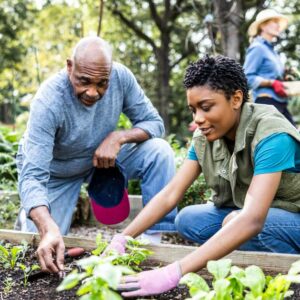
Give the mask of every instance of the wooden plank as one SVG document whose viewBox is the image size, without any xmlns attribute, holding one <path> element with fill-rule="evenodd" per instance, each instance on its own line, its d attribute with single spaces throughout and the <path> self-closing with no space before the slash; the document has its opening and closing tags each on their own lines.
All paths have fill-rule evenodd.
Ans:
<svg viewBox="0 0 300 300">
<path fill-rule="evenodd" d="M 289 96 L 299 96 L 300 94 L 300 81 L 287 81 L 283 82 Z"/>
<path fill-rule="evenodd" d="M 233 265 L 244 266 L 242 267 L 255 264 L 265 270 L 284 273 L 288 271 L 292 263 L 300 259 L 300 255 L 270 253 L 262 252 L 234 251 L 226 257 L 232 259 Z M 197 247 L 195 247 L 180 245 L 161 244 L 159 245 L 150 245 L 146 247 L 155 253 L 151 256 L 151 259 L 158 261 L 164 264 L 167 264 L 180 259 L 197 249 Z M 10 230 L 0 230 L 0 240 L 5 239 L 12 242 L 19 243 L 23 240 L 25 240 L 37 247 L 39 240 L 39 234 L 27 233 Z M 82 247 L 87 250 L 91 250 L 96 248 L 95 240 L 91 239 L 66 236 L 64 240 L 66 247 Z"/>
<path fill-rule="evenodd" d="M 232 264 L 244 267 L 255 264 L 265 270 L 274 271 L 284 273 L 288 271 L 292 263 L 300 259 L 300 255 L 284 254 L 261 252 L 239 251 L 234 251 L 225 257 L 232 259 Z M 170 263 L 174 261 L 179 260 L 190 253 L 197 249 L 197 247 L 186 246 L 180 245 L 174 245 L 163 244 L 159 245 L 152 245 L 147 248 L 151 249 L 155 253 L 150 257 L 156 260 L 160 261 L 164 263 Z"/>
</svg>

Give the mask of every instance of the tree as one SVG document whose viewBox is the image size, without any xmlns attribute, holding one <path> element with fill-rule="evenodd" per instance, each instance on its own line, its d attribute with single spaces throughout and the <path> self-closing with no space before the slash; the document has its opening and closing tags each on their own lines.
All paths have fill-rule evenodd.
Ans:
<svg viewBox="0 0 300 300">
<path fill-rule="evenodd" d="M 197 52 L 197 45 L 200 40 L 191 42 L 193 37 L 192 33 L 195 28 L 199 29 L 199 19 L 195 11 L 196 7 L 202 14 L 206 11 L 206 4 L 201 3 L 204 1 L 198 1 L 196 5 L 196 1 L 186 1 L 178 0 L 174 1 L 168 0 L 161 1 L 147 0 L 139 1 L 119 0 L 117 1 L 110 1 L 106 3 L 107 8 L 129 29 L 141 40 L 143 40 L 146 47 L 150 48 L 154 56 L 156 68 L 156 78 L 155 82 L 156 94 L 156 105 L 164 120 L 167 132 L 169 132 L 170 126 L 170 111 L 172 108 L 172 101 L 174 101 L 174 97 L 170 83 L 172 71 L 178 68 L 179 64 L 186 59 Z"/>
<path fill-rule="evenodd" d="M 29 0 L 0 0 L 0 46 L 1 50 L 0 61 L 0 76 L 1 80 L 0 87 L 0 121 L 12 123 L 14 119 L 16 103 L 16 99 L 18 95 L 15 90 L 16 75 L 20 70 L 20 64 L 27 51 L 26 44 L 22 37 L 22 32 L 28 29 L 32 20 L 34 12 L 31 1 Z"/>
</svg>

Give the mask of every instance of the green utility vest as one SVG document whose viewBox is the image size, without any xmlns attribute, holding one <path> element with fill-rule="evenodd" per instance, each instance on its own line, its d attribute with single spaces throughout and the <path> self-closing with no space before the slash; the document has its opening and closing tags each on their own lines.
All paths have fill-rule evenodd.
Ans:
<svg viewBox="0 0 300 300">
<path fill-rule="evenodd" d="M 242 110 L 239 125 L 237 129 L 234 149 L 231 155 L 224 140 L 220 139 L 209 143 L 199 129 L 196 131 L 193 138 L 195 150 L 207 184 L 212 190 L 212 200 L 217 207 L 228 206 L 242 208 L 249 187 L 254 173 L 254 153 L 256 145 L 263 139 L 275 133 L 287 133 L 300 142 L 300 134 L 273 106 L 249 103 L 244 103 Z M 272 204 L 272 207 L 281 208 L 293 212 L 300 212 L 300 173 L 293 173 L 283 172 L 279 187 Z"/>
</svg>

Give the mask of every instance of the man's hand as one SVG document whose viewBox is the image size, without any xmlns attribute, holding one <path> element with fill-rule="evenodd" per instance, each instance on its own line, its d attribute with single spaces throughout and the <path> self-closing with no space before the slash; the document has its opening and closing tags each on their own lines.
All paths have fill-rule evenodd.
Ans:
<svg viewBox="0 0 300 300">
<path fill-rule="evenodd" d="M 177 261 L 165 267 L 149 271 L 145 271 L 140 273 L 135 276 L 126 276 L 123 281 L 124 283 L 119 285 L 117 289 L 119 291 L 123 291 L 121 296 L 128 297 L 134 297 L 152 295 L 159 294 L 170 290 L 176 287 L 180 280 L 182 276 L 181 269 L 178 261 Z"/>
<path fill-rule="evenodd" d="M 284 86 L 282 82 L 278 80 L 274 80 L 271 86 L 272 86 L 272 87 L 276 94 L 277 94 L 281 97 L 287 97 L 287 94 L 285 90 Z"/>
<path fill-rule="evenodd" d="M 58 230 L 49 230 L 42 236 L 41 241 L 36 252 L 38 257 L 38 258 L 42 271 L 53 273 L 57 273 L 64 270 L 64 257 L 65 247 L 62 236 Z"/>
<path fill-rule="evenodd" d="M 65 246 L 59 229 L 57 225 L 52 218 L 47 207 L 45 206 L 42 206 L 34 208 L 30 211 L 30 216 L 35 224 L 39 232 L 41 239 L 40 243 L 36 252 L 42 271 L 53 273 L 57 273 L 64 270 L 64 256 Z"/>
<path fill-rule="evenodd" d="M 122 145 L 122 134 L 119 133 L 121 132 L 116 131 L 111 133 L 110 133 L 98 147 L 95 152 L 93 158 L 93 166 L 99 168 L 104 168 L 115 167 L 115 161 Z"/>
</svg>

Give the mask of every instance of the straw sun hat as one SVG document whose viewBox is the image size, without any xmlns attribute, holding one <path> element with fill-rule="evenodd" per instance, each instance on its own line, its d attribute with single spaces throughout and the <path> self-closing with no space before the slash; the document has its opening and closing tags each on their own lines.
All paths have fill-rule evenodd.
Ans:
<svg viewBox="0 0 300 300">
<path fill-rule="evenodd" d="M 280 31 L 282 31 L 287 27 L 288 21 L 287 17 L 283 15 L 276 12 L 275 10 L 271 9 L 265 9 L 258 13 L 255 20 L 249 27 L 248 31 L 248 35 L 252 37 L 257 35 L 259 26 L 266 21 L 270 20 L 271 19 L 278 19 L 279 21 Z"/>
</svg>

